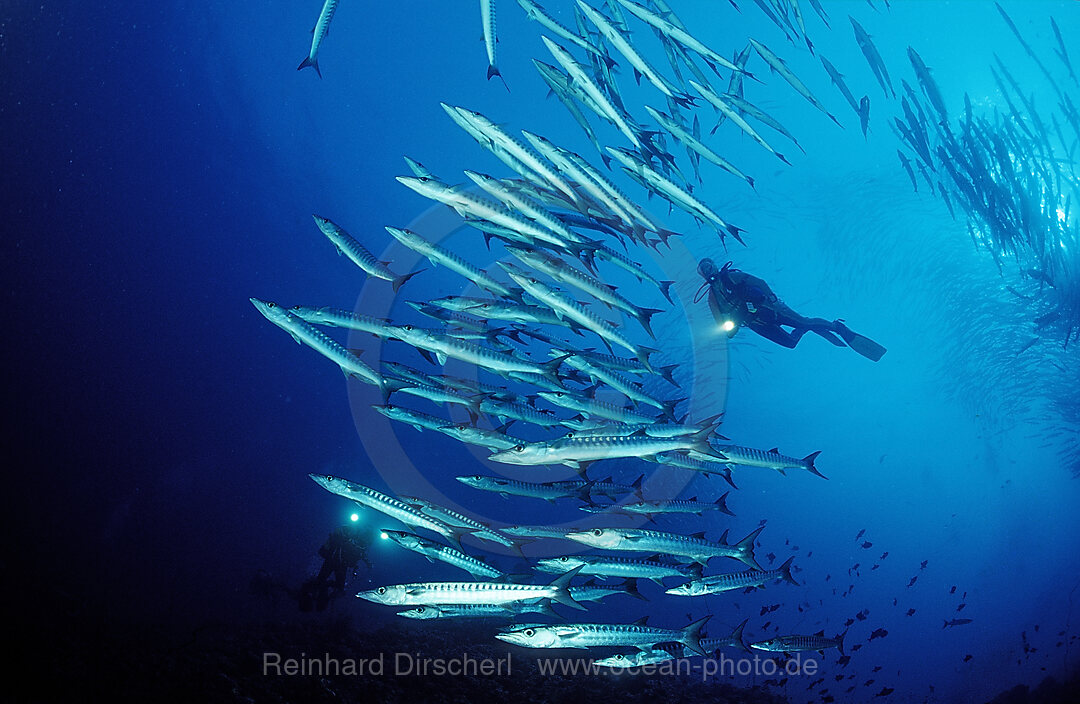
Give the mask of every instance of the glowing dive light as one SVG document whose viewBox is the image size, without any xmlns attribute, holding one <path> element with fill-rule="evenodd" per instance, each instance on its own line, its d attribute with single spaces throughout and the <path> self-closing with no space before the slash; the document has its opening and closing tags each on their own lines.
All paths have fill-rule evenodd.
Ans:
<svg viewBox="0 0 1080 704">
<path fill-rule="evenodd" d="M 732 320 L 725 320 L 721 326 L 722 330 L 726 332 L 730 332 L 735 329 L 736 325 Z"/>
<path fill-rule="evenodd" d="M 388 539 L 388 534 L 385 532 L 380 532 L 380 538 L 386 540 L 384 539 Z"/>
<path fill-rule="evenodd" d="M 350 519 L 353 522 L 357 522 L 359 519 L 359 515 L 358 513 L 355 513 L 351 514 Z"/>
</svg>

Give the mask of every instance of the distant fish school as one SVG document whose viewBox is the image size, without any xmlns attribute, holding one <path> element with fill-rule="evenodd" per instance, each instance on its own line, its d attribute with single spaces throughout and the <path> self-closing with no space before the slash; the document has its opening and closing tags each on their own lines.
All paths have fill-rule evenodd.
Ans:
<svg viewBox="0 0 1080 704">
<path fill-rule="evenodd" d="M 647 247 L 658 256 L 673 237 L 695 237 L 658 221 L 617 183 L 622 178 L 713 232 L 724 246 L 749 236 L 699 195 L 703 160 L 730 183 L 755 187 L 755 178 L 728 160 L 701 130 L 700 107 L 713 108 L 717 131 L 727 122 L 734 137 L 745 136 L 789 166 L 772 133 L 802 149 L 794 133 L 748 99 L 743 88 L 766 74 L 780 77 L 796 95 L 839 127 L 842 122 L 773 49 L 752 37 L 741 51 L 718 53 L 661 1 L 606 0 L 601 8 L 580 0 L 554 13 L 533 0 L 517 0 L 526 16 L 541 27 L 548 56 L 533 63 L 600 159 L 590 159 L 531 130 L 519 133 L 468 107 L 442 104 L 450 120 L 510 170 L 503 177 L 465 170 L 483 196 L 439 177 L 414 158 L 404 157 L 411 173 L 397 180 L 418 195 L 454 209 L 488 246 L 499 244 L 509 258 L 486 270 L 416 232 L 388 225 L 390 237 L 475 286 L 484 296 L 448 296 L 409 303 L 436 325 L 429 329 L 332 308 L 282 305 L 254 298 L 250 300 L 270 321 L 338 365 L 346 376 L 379 388 L 382 401 L 374 410 L 397 422 L 490 450 L 492 462 L 538 467 L 536 482 L 473 473 L 456 477 L 469 487 L 519 500 L 576 501 L 588 513 L 641 515 L 654 522 L 670 514 L 730 513 L 727 493 L 692 499 L 646 496 L 640 479 L 629 485 L 588 475 L 593 465 L 613 459 L 631 459 L 704 475 L 721 474 L 734 489 L 736 471 L 800 469 L 820 477 L 816 451 L 800 458 L 735 444 L 719 434 L 720 414 L 692 421 L 680 414 L 679 370 L 654 347 L 653 319 L 674 313 L 670 287 L 634 258 Z M 512 622 L 495 637 L 529 648 L 633 648 L 595 661 L 598 666 L 628 667 L 732 648 L 779 652 L 840 650 L 846 664 L 843 635 L 776 633 L 748 645 L 743 639 L 744 622 L 725 638 L 703 638 L 707 616 L 684 625 L 519 622 L 524 614 L 554 616 L 553 604 L 580 612 L 589 603 L 620 594 L 642 599 L 636 580 L 657 581 L 673 597 L 695 597 L 786 582 L 797 587 L 790 558 L 777 569 L 761 569 L 754 553 L 761 526 L 736 543 L 660 530 L 605 525 L 569 530 L 548 526 L 491 526 L 426 500 L 389 496 L 346 478 L 310 475 L 324 489 L 445 540 L 447 544 L 387 527 L 383 536 L 413 552 L 469 572 L 474 581 L 431 581 L 380 586 L 356 595 L 370 602 L 407 608 L 399 615 L 416 620 L 500 619 Z M 920 93 L 902 79 L 901 113 L 890 125 L 905 148 L 897 153 L 916 190 L 915 166 L 951 209 L 955 200 L 966 208 L 975 243 L 1023 252 L 1047 227 L 1059 241 L 1077 242 L 1075 219 L 1024 221 L 1020 239 L 1002 240 L 1021 215 L 1009 205 L 1022 199 L 1023 183 L 1002 184 L 1002 148 L 1026 164 L 1047 150 L 1049 129 L 1033 140 L 974 118 L 968 101 L 962 135 L 950 130 L 946 100 L 921 56 L 911 47 L 908 55 Z M 462 538 L 500 544 L 517 553 L 531 540 L 554 539 L 611 552 L 540 559 L 529 582 L 510 581 L 501 569 L 464 551 Z M 396 272 L 333 220 L 315 215 L 318 230 L 364 274 L 410 292 L 423 288 L 422 271 Z M 388 359 L 376 370 L 320 330 L 326 326 L 358 330 L 378 337 L 392 351 L 414 350 L 431 366 L 422 370 Z M 794 44 L 799 39 L 814 54 L 799 0 L 754 0 L 757 7 Z M 887 99 L 898 97 L 893 78 L 866 28 L 849 17 L 855 41 Z M 864 137 L 870 126 L 870 96 L 856 97 L 844 75 L 824 56 L 818 56 L 826 77 L 855 114 Z M 500 77 L 495 0 L 480 0 L 488 79 Z M 632 113 L 615 80 L 615 68 L 649 85 L 659 103 Z M 319 53 L 339 2 L 325 0 L 304 63 L 319 72 Z M 417 399 L 465 408 L 469 424 L 401 405 Z M 477 366 L 487 378 L 473 381 L 446 376 L 439 368 L 451 358 Z M 1059 285 L 1072 275 L 1051 256 L 1030 275 Z M 576 481 L 543 481 L 541 466 L 566 465 L 581 473 Z M 1080 313 L 1062 308 L 1057 318 L 1043 311 L 1046 324 L 1061 324 L 1067 344 Z M 1080 117 L 1067 94 L 1061 93 L 1062 120 L 1080 137 Z M 616 289 L 605 280 L 619 268 L 642 283 L 636 290 Z M 743 571 L 703 574 L 716 556 L 742 562 Z M 1002 63 L 998 82 L 1036 116 Z M 649 61 L 645 40 L 658 42 L 668 63 L 662 70 Z M 1054 23 L 1058 57 L 1076 82 L 1066 47 Z M 1048 202 L 1066 209 L 1071 201 L 1054 189 Z M 1039 60 L 1006 14 L 1000 11 L 1031 57 Z M 827 29 L 830 19 L 817 0 L 809 2 Z M 613 404 L 596 399 L 599 389 L 622 398 Z M 682 169 L 676 147 L 684 149 L 692 178 Z M 1057 115 L 1052 116 L 1057 139 L 1067 148 Z M 615 315 L 628 315 L 637 325 L 614 325 Z M 624 144 L 605 145 L 603 131 Z M 1047 184 L 1063 181 L 1036 170 Z M 752 55 L 766 71 L 750 71 Z M 623 579 L 616 587 L 592 580 Z M 1059 178 L 1063 161 L 1050 160 Z M 970 622 L 953 618 L 945 628 Z"/>
</svg>

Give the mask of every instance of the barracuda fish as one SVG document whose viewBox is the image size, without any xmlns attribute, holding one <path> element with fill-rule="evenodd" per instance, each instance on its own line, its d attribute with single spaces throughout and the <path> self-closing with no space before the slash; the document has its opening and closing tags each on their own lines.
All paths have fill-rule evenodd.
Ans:
<svg viewBox="0 0 1080 704">
<path fill-rule="evenodd" d="M 274 302 L 251 297 L 250 301 L 263 316 L 276 325 L 290 334 L 298 344 L 305 344 L 338 365 L 347 377 L 352 376 L 366 383 L 379 387 L 384 395 L 388 395 L 392 388 L 382 376 L 353 353 L 318 329 Z"/>
<path fill-rule="evenodd" d="M 506 450 L 519 444 L 520 440 L 505 433 L 506 424 L 495 430 L 481 428 L 465 423 L 460 423 L 439 428 L 441 432 L 466 444 L 484 447 L 492 451 Z"/>
<path fill-rule="evenodd" d="M 496 351 L 447 335 L 406 325 L 398 328 L 396 337 L 421 350 L 434 355 L 440 365 L 445 364 L 447 358 L 459 359 L 503 376 L 526 374 L 546 379 L 561 387 L 561 382 L 557 374 L 559 367 L 566 357 L 558 358 L 542 363 L 533 362 L 510 353 Z"/>
<path fill-rule="evenodd" d="M 617 391 L 633 401 L 646 404 L 665 412 L 669 410 L 669 405 L 654 398 L 642 390 L 640 383 L 632 381 L 614 371 L 595 364 L 582 357 L 574 355 L 566 359 L 567 366 L 583 372 L 597 383 L 602 383 Z M 645 428 L 649 426 L 640 426 L 629 429 L 629 432 L 615 432 L 606 434 L 633 434 L 636 430 Z M 548 353 L 553 356 L 565 354 L 565 350 L 553 350 Z M 603 429 L 599 428 L 594 430 L 591 434 L 605 434 Z"/>
<path fill-rule="evenodd" d="M 388 262 L 380 261 L 345 230 L 328 219 L 317 215 L 312 215 L 319 228 L 334 245 L 339 255 L 343 254 L 370 276 L 391 282 L 395 294 L 401 286 L 420 271 L 402 275 L 396 274 L 389 269 Z"/>
<path fill-rule="evenodd" d="M 648 600 L 638 591 L 636 579 L 628 578 L 618 585 L 605 585 L 597 584 L 593 579 L 580 586 L 572 586 L 568 589 L 576 602 L 594 602 L 601 601 L 609 596 L 623 594 L 645 601 Z"/>
<path fill-rule="evenodd" d="M 571 185 L 538 154 L 529 147 L 482 114 L 459 106 L 451 106 L 459 115 L 490 141 L 507 152 L 543 179 L 544 184 L 561 192 L 573 202 L 578 202 L 578 195 Z"/>
<path fill-rule="evenodd" d="M 711 557 L 727 557 L 738 560 L 754 569 L 761 569 L 754 557 L 754 542 L 764 527 L 760 527 L 735 545 L 726 544 L 727 530 L 718 544 L 704 539 L 704 531 L 690 536 L 643 529 L 617 528 L 595 528 L 584 531 L 566 533 L 567 538 L 595 548 L 683 556 L 705 565 Z"/>
<path fill-rule="evenodd" d="M 741 115 L 735 108 L 728 104 L 726 97 L 719 96 L 707 88 L 691 80 L 691 85 L 712 105 L 728 119 L 735 124 L 754 141 L 786 164 L 791 165 L 787 158 L 772 147 Z"/>
<path fill-rule="evenodd" d="M 498 76 L 505 86 L 509 89 L 497 66 L 497 48 L 498 40 L 496 26 L 495 0 L 480 0 L 480 7 L 483 29 L 483 34 L 488 61 L 487 80 L 494 76 Z"/>
<path fill-rule="evenodd" d="M 387 232 L 404 245 L 424 256 L 434 265 L 442 265 L 469 280 L 479 287 L 489 291 L 496 295 L 513 298 L 513 292 L 503 284 L 497 281 L 477 267 L 467 262 L 455 254 L 432 243 L 410 230 L 391 227 L 386 227 Z"/>
<path fill-rule="evenodd" d="M 743 73 L 750 77 L 754 76 L 720 55 L 692 36 L 681 27 L 665 19 L 643 6 L 629 0 L 618 0 L 621 5 L 640 19 L 658 30 L 671 40 L 676 42 L 699 55 L 712 69 L 718 73 L 717 66 L 721 66 L 731 71 Z"/>
<path fill-rule="evenodd" d="M 437 560 L 464 570 L 475 576 L 493 579 L 500 579 L 505 577 L 505 573 L 476 558 L 456 549 L 405 531 L 383 529 L 379 532 L 381 538 L 390 540 L 402 547 L 422 555 L 432 562 Z"/>
<path fill-rule="evenodd" d="M 401 496 L 402 500 L 419 508 L 423 513 L 451 526 L 463 529 L 476 537 L 508 547 L 516 547 L 515 542 L 498 531 L 479 521 L 449 508 L 419 497 L 407 496 Z"/>
<path fill-rule="evenodd" d="M 536 567 L 538 571 L 550 573 L 563 573 L 580 568 L 579 575 L 594 575 L 602 579 L 609 577 L 616 577 L 628 579 L 648 579 L 662 585 L 665 578 L 679 577 L 697 579 L 701 576 L 702 568 L 700 564 L 686 565 L 674 564 L 654 559 L 640 559 L 584 555 L 563 557 L 538 559 Z"/>
<path fill-rule="evenodd" d="M 570 487 L 551 482 L 545 483 L 534 483 L 504 478 L 479 475 L 457 476 L 457 481 L 480 490 L 497 493 L 504 497 L 515 496 L 542 499 L 553 503 L 558 499 L 576 499 L 587 502 L 591 501 L 589 486 Z"/>
<path fill-rule="evenodd" d="M 623 407 L 591 399 L 583 398 L 561 391 L 542 391 L 537 394 L 551 403 L 580 413 L 588 418 L 602 418 L 628 425 L 647 425 L 658 420 L 648 416 L 631 411 Z M 686 399 L 677 399 L 663 402 L 664 417 L 671 419 L 674 415 L 674 410 L 677 404 Z M 583 439 L 591 435 L 588 433 L 576 435 L 574 439 Z M 630 437 L 634 434 L 624 436 L 618 435 L 622 437 Z"/>
<path fill-rule="evenodd" d="M 567 486 L 588 486 L 591 494 L 598 494 L 614 500 L 629 495 L 640 496 L 644 475 L 641 475 L 630 485 L 613 482 L 611 477 L 598 481 L 583 479 L 564 480 L 556 483 Z"/>
<path fill-rule="evenodd" d="M 635 355 L 646 367 L 651 369 L 647 358 L 636 345 L 609 323 L 568 297 L 523 271 L 518 270 L 507 262 L 498 262 L 515 282 L 524 288 L 527 293 L 544 305 L 550 308 L 560 317 L 572 320 L 600 336 L 609 347 L 613 343 L 625 348 Z"/>
<path fill-rule="evenodd" d="M 600 31 L 604 38 L 632 65 L 638 84 L 642 75 L 662 93 L 681 105 L 693 105 L 692 99 L 681 93 L 674 87 L 636 50 L 623 33 L 612 24 L 612 20 L 582 0 L 578 0 L 578 6 L 587 17 Z"/>
<path fill-rule="evenodd" d="M 532 0 L 518 0 L 519 4 L 523 9 L 529 19 L 535 21 L 555 35 L 587 51 L 606 63 L 610 67 L 615 67 L 615 61 L 602 49 L 560 23 L 541 6 Z"/>
<path fill-rule="evenodd" d="M 398 606 L 454 604 L 504 604 L 518 602 L 529 602 L 539 599 L 549 600 L 583 611 L 583 606 L 574 601 L 568 590 L 571 581 L 578 573 L 572 571 L 558 577 L 548 585 L 535 585 L 501 582 L 423 582 L 384 586 L 358 593 L 357 597 L 377 603 Z"/>
<path fill-rule="evenodd" d="M 842 127 L 836 117 L 828 111 L 799 78 L 789 69 L 784 61 L 765 46 L 753 39 L 749 39 L 750 43 L 765 62 L 769 64 L 771 68 L 783 78 L 805 99 L 812 105 L 830 118 L 833 122 Z"/>
<path fill-rule="evenodd" d="M 569 77 L 559 69 L 536 59 L 532 60 L 549 88 L 549 95 L 554 94 L 564 106 L 584 132 L 586 136 L 607 163 L 607 158 L 587 117 L 575 101 L 581 99 L 581 94 L 572 88 Z"/>
<path fill-rule="evenodd" d="M 697 154 L 735 176 L 745 181 L 750 187 L 754 189 L 754 179 L 750 177 L 712 150 L 700 140 L 700 130 L 698 121 L 695 115 L 693 133 L 687 131 L 685 127 L 669 116 L 649 106 L 645 108 L 656 121 L 674 137 L 686 147 L 689 153 Z"/>
<path fill-rule="evenodd" d="M 637 237 L 645 226 L 636 215 L 638 210 L 624 194 L 586 161 L 578 155 L 555 145 L 545 138 L 523 130 L 524 137 L 538 150 L 576 181 L 591 199 L 607 209 L 608 213 L 628 227 Z M 604 153 L 605 165 L 609 158 Z"/>
<path fill-rule="evenodd" d="M 465 174 L 485 191 L 503 203 L 509 208 L 516 210 L 550 232 L 546 242 L 571 251 L 581 251 L 582 247 L 575 247 L 572 243 L 588 243 L 587 239 L 572 231 L 540 203 L 504 182 L 484 174 L 466 170 Z"/>
<path fill-rule="evenodd" d="M 489 604 L 446 604 L 423 606 L 400 612 L 397 615 L 407 618 L 422 620 L 459 618 L 492 618 L 513 619 L 516 615 L 538 613 L 553 617 L 558 617 L 548 602 L 540 600 L 535 602 L 506 603 L 501 605 Z"/>
<path fill-rule="evenodd" d="M 700 516 L 709 511 L 718 511 L 732 516 L 736 515 L 726 506 L 726 500 L 729 493 L 725 493 L 713 503 L 698 502 L 696 497 L 686 500 L 642 500 L 638 502 L 617 505 L 613 507 L 617 512 L 642 515 L 652 518 L 657 515 L 666 514 L 692 514 Z"/>
<path fill-rule="evenodd" d="M 695 654 L 692 650 L 675 643 L 656 645 L 652 650 L 640 651 L 624 654 L 617 654 L 601 660 L 593 661 L 595 665 L 608 667 L 621 668 L 638 667 L 649 664 L 653 664 L 681 657 L 690 657 Z M 701 638 L 700 647 L 708 653 L 716 653 L 719 649 L 727 647 L 737 648 L 749 652 L 748 648 L 743 639 L 743 632 L 748 619 L 742 622 L 729 636 L 721 638 Z"/>
<path fill-rule="evenodd" d="M 659 453 L 696 448 L 700 451 L 707 447 L 707 432 L 702 434 L 672 438 L 654 438 L 647 436 L 614 437 L 594 436 L 563 438 L 548 442 L 522 443 L 509 450 L 494 453 L 488 458 L 492 461 L 521 465 L 535 465 L 562 464 L 582 471 L 591 462 L 606 459 L 655 457 Z"/>
<path fill-rule="evenodd" d="M 651 316 L 664 311 L 636 305 L 617 292 L 614 286 L 609 285 L 577 269 L 561 259 L 543 251 L 507 246 L 507 251 L 534 269 L 546 274 L 561 283 L 573 286 L 613 308 L 619 309 L 627 313 L 637 320 L 650 337 L 655 338 L 651 326 Z"/>
<path fill-rule="evenodd" d="M 820 451 L 814 452 L 801 459 L 783 455 L 776 448 L 766 451 L 734 445 L 718 445 L 716 449 L 722 454 L 728 458 L 728 464 L 749 466 L 773 469 L 779 471 L 783 474 L 785 469 L 803 469 L 823 478 L 827 478 L 817 470 L 814 463 L 816 458 L 820 455 Z"/>
<path fill-rule="evenodd" d="M 703 656 L 706 652 L 700 647 L 701 630 L 711 615 L 693 622 L 682 629 L 669 629 L 646 626 L 644 619 L 632 624 L 575 624 L 515 626 L 496 634 L 496 638 L 520 646 L 534 648 L 575 648 L 582 649 L 601 646 L 636 646 L 643 649 L 651 649 L 655 643 L 677 642 Z"/>
<path fill-rule="evenodd" d="M 461 309 L 479 317 L 490 320 L 504 320 L 524 324 L 541 324 L 561 326 L 565 326 L 577 334 L 581 334 L 581 326 L 571 321 L 560 320 L 550 308 L 521 304 L 498 300 L 458 297 L 449 297 L 457 300 L 451 303 L 445 299 L 437 299 L 430 302 L 435 305 L 461 305 Z"/>
<path fill-rule="evenodd" d="M 373 509 L 410 526 L 430 530 L 451 541 L 460 546 L 460 535 L 466 532 L 455 528 L 433 517 L 426 515 L 412 505 L 366 486 L 336 476 L 311 473 L 308 476 L 327 491 Z"/>
<path fill-rule="evenodd" d="M 915 49 L 908 46 L 908 57 L 913 67 L 920 85 L 933 106 L 938 112 L 943 121 L 948 121 L 948 114 L 941 91 L 933 77 L 930 70 Z"/>
<path fill-rule="evenodd" d="M 856 40 L 863 54 L 887 97 L 891 94 L 895 98 L 896 94 L 891 82 L 885 63 L 873 42 L 870 34 L 853 18 L 849 16 L 854 32 Z"/>
<path fill-rule="evenodd" d="M 588 76 L 583 65 L 579 64 L 565 49 L 544 35 L 543 41 L 553 56 L 571 78 L 573 84 L 588 95 L 592 104 L 600 108 L 600 115 L 614 124 L 629 140 L 633 144 L 640 149 L 644 149 L 644 145 L 636 132 L 626 119 L 596 82 Z"/>
<path fill-rule="evenodd" d="M 818 651 L 823 653 L 826 648 L 835 647 L 840 651 L 841 655 L 845 655 L 843 642 L 846 632 L 834 638 L 825 638 L 823 630 L 813 635 L 783 635 L 750 644 L 750 648 L 770 652 L 781 652 L 786 653 L 804 651 Z"/>
<path fill-rule="evenodd" d="M 553 428 L 561 425 L 561 421 L 555 413 L 546 409 L 537 409 L 525 404 L 504 402 L 496 399 L 487 398 L 481 401 L 480 408 L 483 413 L 496 417 L 500 423 L 505 423 L 509 420 L 516 420 L 546 428 Z"/>
<path fill-rule="evenodd" d="M 318 62 L 318 55 L 322 44 L 328 33 L 329 27 L 340 0 L 325 0 L 317 21 L 312 31 L 312 40 L 309 53 L 298 67 L 298 71 L 309 66 L 315 69 L 320 78 L 322 78 Z"/>
<path fill-rule="evenodd" d="M 836 69 L 834 65 L 830 62 L 823 55 L 818 57 L 826 71 L 829 75 L 832 82 L 855 112 L 859 113 L 859 105 L 843 78 L 843 75 Z"/>
<path fill-rule="evenodd" d="M 646 271 L 641 264 L 632 260 L 626 255 L 602 244 L 595 252 L 596 257 L 609 262 L 633 275 L 640 281 L 646 281 L 654 285 L 669 302 L 673 303 L 670 294 L 670 289 L 675 281 L 660 281 Z M 654 371 L 646 363 L 647 371 Z"/>
<path fill-rule="evenodd" d="M 517 526 L 506 526 L 501 529 L 504 534 L 510 535 L 516 538 L 539 539 L 565 539 L 565 532 L 573 529 L 567 529 L 548 526 L 537 526 L 519 525 Z"/>
<path fill-rule="evenodd" d="M 677 453 L 661 453 L 654 459 L 657 463 L 698 472 L 704 475 L 721 475 L 736 491 L 738 488 L 733 481 L 730 468 L 711 462 L 706 462 L 692 458 L 688 454 L 675 452 Z"/>
<path fill-rule="evenodd" d="M 794 585 L 799 586 L 792 576 L 790 570 L 793 557 L 789 557 L 778 569 L 760 571 L 756 570 L 748 570 L 735 573 L 723 574 L 699 578 L 678 586 L 665 590 L 669 594 L 684 596 L 699 596 L 736 590 L 752 587 L 762 587 L 776 580 L 781 579 Z"/>
<path fill-rule="evenodd" d="M 440 386 L 434 386 L 414 381 L 396 381 L 387 393 L 387 397 L 394 393 L 401 393 L 425 399 L 437 404 L 449 404 L 460 405 L 466 408 L 471 422 L 475 422 L 481 412 L 480 405 L 483 395 L 476 395 L 469 397 L 454 391 L 446 389 Z"/>
<path fill-rule="evenodd" d="M 722 240 L 727 233 L 741 243 L 745 244 L 740 235 L 743 229 L 727 223 L 706 204 L 670 179 L 650 167 L 634 153 L 624 149 L 608 147 L 607 151 L 625 166 L 626 172 L 638 179 L 642 184 L 700 221 L 712 222 Z"/>
<path fill-rule="evenodd" d="M 741 96 L 729 94 L 723 94 L 722 99 L 735 109 L 752 117 L 785 137 L 789 140 L 804 153 L 805 152 L 794 135 L 777 120 L 760 108 L 751 103 Z"/>
<path fill-rule="evenodd" d="M 308 323 L 332 327 L 338 327 L 362 331 L 383 339 L 393 339 L 396 332 L 397 327 L 383 319 L 372 318 L 347 310 L 328 307 L 313 307 L 297 305 L 287 309 L 295 316 Z"/>
<path fill-rule="evenodd" d="M 383 405 L 373 405 L 372 408 L 388 418 L 410 425 L 418 431 L 429 430 L 443 432 L 448 422 L 445 418 L 438 417 L 425 413 L 389 404 Z"/>
</svg>

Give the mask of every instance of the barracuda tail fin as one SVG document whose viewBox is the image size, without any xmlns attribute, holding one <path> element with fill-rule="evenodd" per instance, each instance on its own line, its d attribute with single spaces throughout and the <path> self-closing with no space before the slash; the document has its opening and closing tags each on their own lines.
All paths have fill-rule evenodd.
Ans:
<svg viewBox="0 0 1080 704">
<path fill-rule="evenodd" d="M 794 557 L 792 556 L 787 559 L 778 569 L 784 580 L 796 586 L 800 586 L 798 582 L 793 577 L 790 571 Z"/>
<path fill-rule="evenodd" d="M 745 619 L 739 626 L 735 628 L 731 635 L 729 636 L 729 640 L 743 650 L 750 653 L 750 649 L 746 644 L 743 638 L 744 629 L 749 619 Z"/>
<path fill-rule="evenodd" d="M 297 70 L 299 71 L 307 67 L 313 67 L 321 80 L 321 71 L 319 67 L 317 58 L 313 60 L 310 56 L 305 58 L 299 66 Z"/>
<path fill-rule="evenodd" d="M 846 630 L 838 636 L 836 645 L 842 657 L 846 655 L 844 648 L 844 639 L 848 631 Z"/>
<path fill-rule="evenodd" d="M 629 578 L 624 581 L 622 586 L 625 594 L 640 600 L 648 601 L 647 597 L 643 596 L 638 589 L 637 584 L 637 579 Z"/>
<path fill-rule="evenodd" d="M 499 70 L 496 66 L 489 65 L 487 71 L 487 80 L 490 80 L 493 76 L 497 76 L 503 84 L 507 91 L 510 92 L 509 87 Z"/>
<path fill-rule="evenodd" d="M 712 427 L 710 426 L 697 431 L 689 437 L 694 442 L 693 450 L 701 454 L 723 461 L 728 459 L 725 455 L 713 448 L 709 443 L 709 439 L 712 434 Z"/>
<path fill-rule="evenodd" d="M 693 622 L 683 629 L 682 636 L 679 640 L 687 648 L 700 655 L 707 655 L 700 643 L 701 637 L 701 631 L 705 624 L 711 617 L 710 614 L 698 620 Z"/>
<path fill-rule="evenodd" d="M 673 376 L 673 371 L 680 365 L 676 364 L 663 366 L 658 368 L 657 372 L 667 381 L 676 387 L 681 388 L 681 385 L 677 382 Z"/>
<path fill-rule="evenodd" d="M 684 398 L 680 398 L 678 399 L 672 399 L 662 402 L 663 410 L 663 417 L 674 422 L 675 418 L 674 412 L 678 404 L 688 399 Z"/>
<path fill-rule="evenodd" d="M 649 336 L 654 339 L 656 338 L 651 326 L 651 317 L 657 313 L 664 312 L 660 309 L 636 307 L 635 317 Z"/>
<path fill-rule="evenodd" d="M 585 565 L 579 565 L 579 566 L 561 575 L 551 582 L 550 586 L 554 588 L 555 592 L 549 599 L 556 602 L 578 610 L 586 610 L 586 607 L 583 606 L 573 598 L 569 591 L 569 586 L 572 579 L 583 569 Z"/>
<path fill-rule="evenodd" d="M 726 492 L 720 497 L 716 500 L 715 504 L 720 512 L 733 516 L 737 515 L 730 510 L 726 504 L 726 500 L 730 492 Z"/>
<path fill-rule="evenodd" d="M 762 569 L 756 560 L 754 553 L 754 544 L 758 536 L 763 530 L 765 526 L 761 526 L 743 539 L 733 546 L 738 554 L 734 557 L 753 569 L 760 570 Z"/>
<path fill-rule="evenodd" d="M 421 269 L 414 272 L 396 277 L 392 282 L 392 289 L 396 294 L 401 287 L 410 279 L 426 269 Z"/>
<path fill-rule="evenodd" d="M 542 370 L 541 374 L 545 378 L 561 387 L 563 386 L 562 382 L 557 373 L 559 368 L 564 361 L 569 358 L 575 356 L 572 352 L 552 359 L 540 365 Z"/>
<path fill-rule="evenodd" d="M 674 304 L 670 294 L 670 289 L 674 282 L 675 281 L 660 281 L 659 284 L 660 291 L 665 298 L 666 298 L 668 302 Z"/>
<path fill-rule="evenodd" d="M 650 350 L 646 348 L 637 347 L 635 352 L 635 356 L 640 363 L 651 373 L 656 373 L 650 362 L 649 357 L 650 353 L 655 350 Z M 609 343 L 608 346 L 609 351 L 612 349 Z"/>
<path fill-rule="evenodd" d="M 803 458 L 802 462 L 804 463 L 806 470 L 824 479 L 829 479 L 816 468 L 815 463 L 816 458 L 821 454 L 821 451 L 816 451 Z"/>
</svg>

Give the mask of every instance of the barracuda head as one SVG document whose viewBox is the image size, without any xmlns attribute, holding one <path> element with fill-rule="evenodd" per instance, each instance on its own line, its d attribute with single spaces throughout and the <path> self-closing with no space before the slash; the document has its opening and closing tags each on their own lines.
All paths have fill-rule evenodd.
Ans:
<svg viewBox="0 0 1080 704">
<path fill-rule="evenodd" d="M 580 558 L 567 556 L 562 556 L 555 558 L 545 558 L 537 561 L 537 569 L 545 572 L 558 574 L 569 571 L 583 565 L 587 564 L 586 561 Z"/>
<path fill-rule="evenodd" d="M 381 537 L 392 541 L 408 549 L 414 549 L 423 547 L 425 542 L 423 538 L 414 534 L 404 531 L 383 529 L 379 532 Z"/>
<path fill-rule="evenodd" d="M 489 456 L 489 460 L 508 464 L 530 465 L 543 464 L 548 452 L 548 444 L 541 442 L 536 443 L 520 444 L 509 449 L 494 453 Z"/>
<path fill-rule="evenodd" d="M 415 608 L 400 612 L 397 615 L 407 618 L 419 620 L 427 620 L 441 618 L 443 614 L 442 610 L 435 606 L 420 606 Z"/>
<path fill-rule="evenodd" d="M 555 646 L 557 639 L 555 632 L 550 628 L 542 626 L 529 625 L 510 628 L 495 635 L 499 640 L 524 647 L 537 648 L 546 648 Z"/>
<path fill-rule="evenodd" d="M 354 498 L 356 494 L 365 493 L 366 487 L 332 475 L 326 475 L 309 473 L 309 477 L 323 488 L 332 493 L 348 498 Z"/>
<path fill-rule="evenodd" d="M 388 605 L 404 605 L 406 602 L 406 589 L 405 585 L 393 585 L 389 586 L 381 586 L 375 589 L 358 592 L 356 597 L 376 603 Z"/>
<path fill-rule="evenodd" d="M 474 488 L 493 488 L 497 486 L 498 479 L 479 475 L 456 476 L 457 481 Z"/>
<path fill-rule="evenodd" d="M 631 668 L 666 661 L 674 658 L 674 655 L 663 649 L 656 649 L 649 651 L 643 651 L 627 654 L 616 654 L 609 657 L 594 661 L 595 665 L 603 667 L 622 668 Z"/>
<path fill-rule="evenodd" d="M 274 324 L 284 328 L 288 327 L 290 315 L 286 309 L 273 301 L 266 301 L 252 297 L 248 299 L 256 308 L 260 313 Z"/>
<path fill-rule="evenodd" d="M 571 532 L 566 534 L 566 538 L 590 546 L 600 548 L 614 548 L 622 544 L 624 540 L 623 536 L 617 529 L 609 528 L 595 528 L 583 531 Z"/>
<path fill-rule="evenodd" d="M 674 595 L 685 596 L 695 596 L 695 582 L 689 582 L 678 586 L 667 589 L 665 593 Z"/>
</svg>

